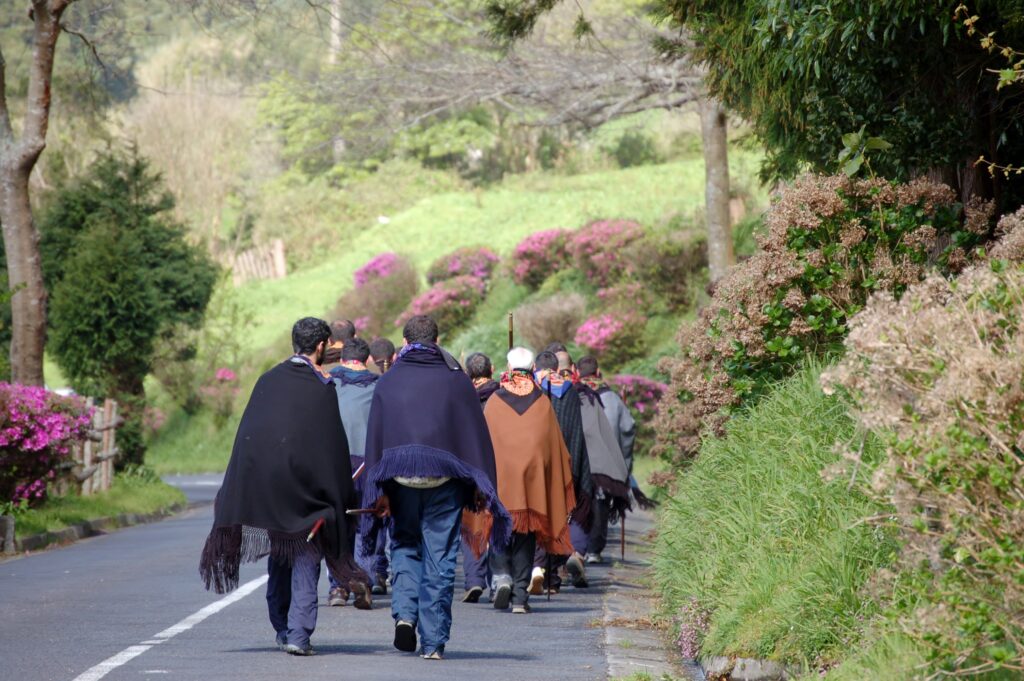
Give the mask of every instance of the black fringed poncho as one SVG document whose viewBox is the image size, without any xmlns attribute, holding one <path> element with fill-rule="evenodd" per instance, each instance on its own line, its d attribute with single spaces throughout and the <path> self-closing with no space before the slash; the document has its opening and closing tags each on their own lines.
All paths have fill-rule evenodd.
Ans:
<svg viewBox="0 0 1024 681">
<path fill-rule="evenodd" d="M 215 502 L 213 527 L 204 545 L 199 570 L 206 587 L 222 593 L 238 587 L 240 562 L 252 562 L 268 555 L 289 561 L 303 551 L 323 554 L 331 571 L 344 584 L 361 575 L 348 554 L 348 522 L 344 510 L 356 507 L 347 441 L 340 418 L 334 385 L 303 359 L 292 358 L 272 368 L 258 379 L 240 422 L 225 477 Z M 325 520 L 312 542 L 307 542 L 308 535 L 318 520 Z"/>
<path fill-rule="evenodd" d="M 573 520 L 589 531 L 591 524 L 592 502 L 594 491 L 584 433 L 581 410 L 582 406 L 578 392 L 573 385 L 567 382 L 555 387 L 546 378 L 540 385 L 550 399 L 570 456 L 577 505 L 573 512 Z"/>
</svg>

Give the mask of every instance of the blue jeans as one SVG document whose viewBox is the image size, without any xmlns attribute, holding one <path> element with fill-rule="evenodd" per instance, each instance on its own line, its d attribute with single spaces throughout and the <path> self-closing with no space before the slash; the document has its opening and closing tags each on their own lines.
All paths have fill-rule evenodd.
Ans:
<svg viewBox="0 0 1024 681">
<path fill-rule="evenodd" d="M 393 573 L 392 594 L 392 612 L 394 619 L 416 623 L 423 653 L 427 654 L 442 650 L 449 638 L 452 618 L 451 614 L 457 558 L 461 542 L 460 531 L 464 492 L 461 482 L 450 481 L 439 487 L 430 489 L 417 489 L 395 484 L 388 487 L 392 520 L 391 568 Z"/>
<path fill-rule="evenodd" d="M 320 575 L 320 557 L 313 554 L 303 552 L 296 555 L 292 565 L 268 558 L 268 579 L 266 596 L 271 624 L 279 635 L 285 631 L 288 642 L 303 648 L 309 645 L 309 640 L 315 628 L 317 619 L 317 588 Z"/>
</svg>

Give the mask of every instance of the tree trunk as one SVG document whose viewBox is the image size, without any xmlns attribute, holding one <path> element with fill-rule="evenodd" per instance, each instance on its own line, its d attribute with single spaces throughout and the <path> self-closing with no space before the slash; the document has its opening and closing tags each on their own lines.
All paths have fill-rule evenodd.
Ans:
<svg viewBox="0 0 1024 681">
<path fill-rule="evenodd" d="M 51 86 L 56 43 L 61 33 L 60 18 L 72 0 L 32 0 L 29 15 L 33 25 L 32 53 L 29 68 L 24 121 L 19 139 L 14 133 L 7 101 L 5 61 L 0 51 L 0 219 L 5 247 L 12 309 L 11 377 L 14 382 L 36 385 L 43 385 L 43 359 L 46 319 L 46 293 L 43 282 L 38 244 L 39 236 L 33 220 L 29 194 L 29 179 L 39 157 L 45 148 L 51 102 Z"/>
<path fill-rule="evenodd" d="M 2 228 L 10 290 L 14 292 L 11 302 L 13 323 L 10 351 L 11 381 L 35 386 L 43 384 L 43 361 L 46 321 L 46 293 L 43 282 L 38 243 L 39 237 L 34 223 L 29 200 L 29 180 L 30 172 L 3 162 L 0 166 L 0 224 Z"/>
<path fill-rule="evenodd" d="M 341 49 L 342 39 L 341 33 L 342 29 L 341 17 L 342 9 L 342 4 L 341 0 L 331 0 L 330 8 L 329 33 L 329 44 L 328 63 L 334 65 L 338 62 Z"/>
<path fill-rule="evenodd" d="M 720 279 L 735 262 L 729 204 L 730 199 L 727 142 L 727 118 L 724 108 L 715 100 L 709 98 L 701 101 L 700 113 L 706 175 L 705 194 L 708 255 L 711 283 Z"/>
</svg>

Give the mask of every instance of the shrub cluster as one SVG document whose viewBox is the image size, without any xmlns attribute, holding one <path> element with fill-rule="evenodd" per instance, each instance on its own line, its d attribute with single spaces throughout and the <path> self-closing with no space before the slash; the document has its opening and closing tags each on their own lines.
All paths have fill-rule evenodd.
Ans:
<svg viewBox="0 0 1024 681">
<path fill-rule="evenodd" d="M 80 399 L 60 396 L 39 387 L 0 382 L 0 501 L 39 503 L 45 498 L 48 483 L 56 478 L 56 467 L 67 458 L 73 443 L 83 440 L 93 414 Z"/>
<path fill-rule="evenodd" d="M 478 304 L 482 301 L 486 288 L 485 282 L 481 279 L 471 276 L 464 275 L 439 282 L 412 300 L 401 315 L 394 321 L 394 326 L 401 327 L 414 315 L 431 315 L 437 323 L 442 334 L 450 334 L 459 328 L 469 320 Z"/>
<path fill-rule="evenodd" d="M 480 246 L 474 246 L 460 248 L 439 258 L 428 268 L 426 276 L 428 283 L 432 285 L 457 276 L 472 276 L 485 281 L 490 278 L 499 260 L 498 256 L 488 248 Z"/>
<path fill-rule="evenodd" d="M 629 264 L 629 273 L 647 292 L 660 295 L 670 307 L 689 307 L 691 303 L 691 287 L 693 276 L 707 266 L 707 248 L 704 239 L 685 238 L 679 233 L 668 235 L 648 235 L 627 245 L 622 256 Z"/>
<path fill-rule="evenodd" d="M 847 331 L 847 320 L 861 308 L 872 291 L 888 291 L 898 296 L 935 266 L 945 272 L 957 272 L 967 264 L 969 252 L 987 235 L 991 206 L 972 206 L 961 226 L 959 204 L 949 187 L 922 180 L 899 186 L 880 179 L 857 180 L 841 177 L 804 176 L 785 191 L 766 217 L 767 234 L 759 240 L 763 250 L 734 269 L 716 285 L 712 298 L 695 322 L 684 324 L 678 335 L 682 356 L 666 360 L 661 367 L 672 376 L 672 388 L 658 417 L 659 449 L 689 456 L 696 452 L 702 427 L 719 428 L 728 410 L 761 393 L 771 383 L 790 374 L 805 357 L 838 350 Z"/>
<path fill-rule="evenodd" d="M 634 313 L 626 312 L 624 313 L 605 313 L 587 319 L 576 330 L 574 341 L 577 345 L 588 350 L 599 358 L 603 366 L 614 368 L 631 358 L 637 356 L 642 350 L 644 320 Z"/>
<path fill-rule="evenodd" d="M 221 367 L 216 370 L 212 378 L 198 389 L 199 394 L 204 404 L 213 412 L 215 425 L 219 428 L 223 427 L 233 412 L 235 403 L 240 390 L 238 377 L 236 373 L 229 368 Z"/>
<path fill-rule="evenodd" d="M 556 295 L 523 305 L 514 311 L 516 331 L 530 347 L 539 350 L 554 341 L 563 341 L 571 337 L 585 316 L 586 308 L 586 299 L 578 293 L 569 293 Z"/>
<path fill-rule="evenodd" d="M 904 557 L 919 604 L 907 614 L 905 626 L 930 653 L 934 667 L 939 671 L 980 673 L 1024 668 L 1024 508 L 1021 498 L 1024 440 L 1024 266 L 996 260 L 971 267 L 952 282 L 934 274 L 909 289 L 900 300 L 890 294 L 876 294 L 851 322 L 844 361 L 822 377 L 826 390 L 841 388 L 850 397 L 862 426 L 888 435 L 888 462 L 875 475 L 874 486 L 894 507 L 904 533 Z M 1019 244 L 1021 233 L 1007 237 Z"/>
<path fill-rule="evenodd" d="M 641 455 L 648 453 L 655 439 L 653 423 L 661 398 L 668 389 L 668 385 L 641 375 L 623 374 L 618 374 L 607 379 L 608 384 L 617 392 L 630 409 L 637 423 L 636 454 Z"/>
<path fill-rule="evenodd" d="M 566 247 L 569 231 L 562 229 L 552 229 L 536 232 L 524 238 L 514 249 L 511 262 L 511 273 L 516 282 L 534 288 L 539 287 L 549 275 L 567 266 L 569 256 Z"/>
<path fill-rule="evenodd" d="M 644 234 L 643 228 L 636 222 L 625 220 L 598 220 L 590 223 L 571 233 L 567 243 L 567 249 L 574 266 L 580 270 L 591 284 L 600 287 L 608 286 L 620 280 L 629 270 L 630 262 L 625 253 L 626 247 L 641 239 Z"/>
<path fill-rule="evenodd" d="M 360 333 L 371 336 L 385 335 L 393 329 L 392 324 L 396 316 L 401 313 L 418 290 L 420 285 L 419 276 L 411 262 L 403 256 L 390 252 L 377 255 L 357 270 L 355 274 L 355 287 L 344 294 L 336 303 L 334 317 L 351 319 Z"/>
</svg>

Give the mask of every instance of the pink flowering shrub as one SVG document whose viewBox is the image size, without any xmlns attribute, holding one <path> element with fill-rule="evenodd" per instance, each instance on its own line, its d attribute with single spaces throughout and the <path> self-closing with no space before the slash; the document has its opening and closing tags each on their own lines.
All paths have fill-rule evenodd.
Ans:
<svg viewBox="0 0 1024 681">
<path fill-rule="evenodd" d="M 402 257 L 393 252 L 385 252 L 377 255 L 372 258 L 366 263 L 355 271 L 354 275 L 354 281 L 356 289 L 361 288 L 371 281 L 375 279 L 387 278 L 401 266 Z"/>
<path fill-rule="evenodd" d="M 629 271 L 630 261 L 624 254 L 624 249 L 644 236 L 643 228 L 636 222 L 625 220 L 599 220 L 589 224 L 572 233 L 567 242 L 567 251 L 573 263 L 593 285 L 605 287 L 615 283 Z"/>
<path fill-rule="evenodd" d="M 551 229 L 533 233 L 522 240 L 514 250 L 511 263 L 512 275 L 516 282 L 536 289 L 549 276 L 555 272 L 566 267 L 569 263 L 569 257 L 566 246 L 570 232 L 563 229 Z"/>
<path fill-rule="evenodd" d="M 224 426 L 233 412 L 235 402 L 240 390 L 237 373 L 228 368 L 223 367 L 217 369 L 214 374 L 213 380 L 201 386 L 198 391 L 201 399 L 208 408 L 213 412 L 215 423 L 219 429 Z"/>
<path fill-rule="evenodd" d="M 635 445 L 635 455 L 642 455 L 648 454 L 656 436 L 653 426 L 653 420 L 657 413 L 659 402 L 668 389 L 668 385 L 641 375 L 621 374 L 607 378 L 608 385 L 616 391 L 630 409 L 637 423 L 637 435 Z"/>
<path fill-rule="evenodd" d="M 437 259 L 429 268 L 426 275 L 427 280 L 431 285 L 458 276 L 471 276 L 485 281 L 490 278 L 499 260 L 498 256 L 487 247 L 471 247 L 460 248 Z"/>
<path fill-rule="evenodd" d="M 587 319 L 576 331 L 574 339 L 575 343 L 598 356 L 604 366 L 616 366 L 640 353 L 642 349 L 643 322 L 635 315 L 629 312 L 620 314 L 603 314 Z"/>
<path fill-rule="evenodd" d="M 430 315 L 437 323 L 442 334 L 449 334 L 469 320 L 478 304 L 483 300 L 486 287 L 484 280 L 471 276 L 464 275 L 439 282 L 412 300 L 406 309 L 395 321 L 395 326 L 402 327 L 414 315 Z"/>
<path fill-rule="evenodd" d="M 358 333 L 365 336 L 380 336 L 390 332 L 394 319 L 406 306 L 419 289 L 420 280 L 415 268 L 409 260 L 394 253 L 382 253 L 368 261 L 354 274 L 355 286 L 340 297 L 333 312 L 333 319 L 351 319 L 355 325 Z"/>
<path fill-rule="evenodd" d="M 0 383 L 0 499 L 19 503 L 25 500 L 32 505 L 45 499 L 48 483 L 56 478 L 56 467 L 68 458 L 72 445 L 83 439 L 88 429 L 92 414 L 81 399 L 60 396 L 41 387 L 4 383 Z"/>
</svg>

